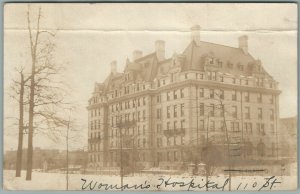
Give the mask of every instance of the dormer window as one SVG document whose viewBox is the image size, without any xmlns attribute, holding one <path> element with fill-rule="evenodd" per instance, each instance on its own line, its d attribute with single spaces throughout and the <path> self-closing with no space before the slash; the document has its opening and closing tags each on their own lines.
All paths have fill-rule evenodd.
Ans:
<svg viewBox="0 0 300 194">
<path fill-rule="evenodd" d="M 243 71 L 244 70 L 244 66 L 239 64 L 238 66 L 237 66 L 240 71 Z"/>
<path fill-rule="evenodd" d="M 218 60 L 218 67 L 222 68 L 222 61 Z"/>
<path fill-rule="evenodd" d="M 227 64 L 228 69 L 229 68 L 233 68 L 233 64 L 229 62 Z"/>
</svg>

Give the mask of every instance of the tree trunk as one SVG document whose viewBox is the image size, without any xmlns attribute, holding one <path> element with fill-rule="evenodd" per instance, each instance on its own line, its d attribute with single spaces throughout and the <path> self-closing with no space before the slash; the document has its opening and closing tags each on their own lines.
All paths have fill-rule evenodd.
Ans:
<svg viewBox="0 0 300 194">
<path fill-rule="evenodd" d="M 29 107 L 29 115 L 28 136 L 28 142 L 27 161 L 27 165 L 26 180 L 31 180 L 32 176 L 32 168 L 33 148 L 33 136 L 34 128 L 33 124 L 34 116 L 34 108 L 35 104 L 34 100 L 35 92 L 35 75 L 37 59 L 36 55 L 37 51 L 38 41 L 40 32 L 39 27 L 40 27 L 41 7 L 39 10 L 37 22 L 37 28 L 35 36 L 35 40 L 33 40 L 29 13 L 29 8 L 27 13 L 28 27 L 30 40 L 31 52 L 32 65 L 31 74 L 30 92 Z"/>
<path fill-rule="evenodd" d="M 35 91 L 34 84 L 35 63 L 35 58 L 32 63 L 32 72 L 30 89 L 30 93 L 29 108 L 29 117 L 28 136 L 28 142 L 27 161 L 27 167 L 26 180 L 31 180 L 32 176 L 32 167 L 33 149 L 33 127 L 34 109 L 34 95 Z"/>
<path fill-rule="evenodd" d="M 24 112 L 23 107 L 24 89 L 24 77 L 22 72 L 21 74 L 20 90 L 19 103 L 19 130 L 18 147 L 17 153 L 16 170 L 16 177 L 20 177 L 21 176 L 22 162 L 23 137 L 23 118 Z"/>
</svg>

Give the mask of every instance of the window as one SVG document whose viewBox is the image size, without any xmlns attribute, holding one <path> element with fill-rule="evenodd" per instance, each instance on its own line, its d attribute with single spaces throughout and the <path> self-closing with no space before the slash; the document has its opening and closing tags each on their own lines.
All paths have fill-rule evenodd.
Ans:
<svg viewBox="0 0 300 194">
<path fill-rule="evenodd" d="M 260 119 L 260 121 L 263 117 L 262 112 L 262 108 L 258 108 L 258 119 Z"/>
<path fill-rule="evenodd" d="M 199 123 L 199 125 L 200 131 L 204 131 L 205 130 L 204 125 L 204 120 L 200 120 Z"/>
<path fill-rule="evenodd" d="M 216 80 L 216 72 L 211 72 L 212 76 L 212 80 Z"/>
<path fill-rule="evenodd" d="M 156 143 L 157 141 L 157 147 L 160 147 L 160 138 L 157 138 Z"/>
<path fill-rule="evenodd" d="M 232 106 L 232 117 L 236 119 L 237 117 L 237 106 Z"/>
<path fill-rule="evenodd" d="M 180 89 L 180 92 L 181 98 L 184 98 L 184 89 Z"/>
<path fill-rule="evenodd" d="M 270 97 L 270 104 L 273 104 L 274 102 L 274 96 L 272 94 Z"/>
<path fill-rule="evenodd" d="M 204 114 L 204 103 L 200 103 L 200 116 L 203 116 Z"/>
<path fill-rule="evenodd" d="M 167 118 L 170 118 L 170 106 L 167 106 Z"/>
<path fill-rule="evenodd" d="M 256 124 L 257 132 L 260 133 L 261 133 L 261 124 L 259 123 Z"/>
<path fill-rule="evenodd" d="M 173 128 L 175 131 L 177 128 L 177 121 L 174 121 L 173 125 L 174 123 Z"/>
<path fill-rule="evenodd" d="M 235 84 L 236 84 L 236 78 L 232 78 L 232 83 Z"/>
<path fill-rule="evenodd" d="M 242 65 L 238 65 L 238 69 L 241 71 L 245 70 L 244 69 L 244 66 Z"/>
<path fill-rule="evenodd" d="M 184 104 L 181 104 L 180 107 L 181 116 L 184 116 Z"/>
<path fill-rule="evenodd" d="M 177 99 L 177 90 L 174 90 L 173 93 L 173 99 Z"/>
<path fill-rule="evenodd" d="M 156 99 L 157 103 L 160 103 L 161 101 L 161 96 L 159 95 L 158 94 L 156 98 L 157 100 Z"/>
<path fill-rule="evenodd" d="M 220 82 L 224 82 L 224 77 L 222 76 L 220 76 Z"/>
<path fill-rule="evenodd" d="M 171 100 L 170 99 L 170 95 L 168 91 L 167 93 L 167 101 Z"/>
<path fill-rule="evenodd" d="M 215 113 L 214 114 L 215 109 L 215 105 L 214 104 L 210 104 L 210 116 L 214 117 Z"/>
<path fill-rule="evenodd" d="M 174 151 L 174 161 L 178 161 L 178 152 L 176 151 Z"/>
<path fill-rule="evenodd" d="M 173 110 L 174 108 L 174 113 L 173 111 L 174 115 L 174 118 L 178 117 L 177 116 L 177 105 L 174 105 Z"/>
<path fill-rule="evenodd" d="M 245 124 L 244 122 L 245 130 L 247 133 L 252 133 L 252 123 L 248 122 L 250 123 L 247 122 Z"/>
<path fill-rule="evenodd" d="M 208 80 L 216 80 L 216 72 L 208 72 Z"/>
<path fill-rule="evenodd" d="M 222 61 L 220 60 L 218 60 L 218 67 L 222 68 Z"/>
<path fill-rule="evenodd" d="M 143 125 L 143 135 L 147 134 L 146 133 L 146 127 L 147 126 Z"/>
<path fill-rule="evenodd" d="M 220 106 L 220 117 L 224 117 L 224 112 L 225 108 L 223 107 L 226 105 L 223 104 L 221 105 Z"/>
<path fill-rule="evenodd" d="M 170 122 L 167 122 L 167 130 L 170 130 Z"/>
<path fill-rule="evenodd" d="M 156 127 L 156 131 L 157 133 L 161 133 L 161 124 L 157 124 Z"/>
<path fill-rule="evenodd" d="M 185 140 L 183 135 L 182 137 L 181 135 L 181 145 L 184 145 Z"/>
<path fill-rule="evenodd" d="M 235 101 L 237 100 L 237 93 L 235 89 L 232 93 L 232 100 Z"/>
<path fill-rule="evenodd" d="M 210 131 L 215 131 L 215 121 L 210 121 Z"/>
<path fill-rule="evenodd" d="M 249 92 L 246 92 L 244 93 L 245 97 L 245 102 L 249 102 L 250 100 L 249 96 Z"/>
<path fill-rule="evenodd" d="M 146 119 L 146 112 L 147 111 L 143 110 L 143 121 L 147 120 Z"/>
<path fill-rule="evenodd" d="M 138 105 L 139 108 L 140 106 L 140 98 L 137 99 Z"/>
<path fill-rule="evenodd" d="M 245 107 L 245 119 L 250 119 L 250 107 Z"/>
<path fill-rule="evenodd" d="M 220 90 L 220 91 L 219 95 L 220 99 L 224 99 L 224 90 Z"/>
<path fill-rule="evenodd" d="M 161 119 L 161 109 L 157 109 L 157 119 Z"/>
<path fill-rule="evenodd" d="M 170 138 L 168 136 L 167 140 L 167 144 L 169 147 L 170 143 Z M 166 157 L 168 158 L 170 157 Z M 168 160 L 169 160 L 170 159 L 168 159 Z"/>
<path fill-rule="evenodd" d="M 145 149 L 146 145 L 146 140 L 147 139 L 143 138 L 143 146 Z"/>
<path fill-rule="evenodd" d="M 160 80 L 158 80 L 157 83 L 157 87 L 160 87 L 161 83 L 160 85 Z"/>
<path fill-rule="evenodd" d="M 231 130 L 234 132 L 238 132 L 239 130 L 239 122 L 231 122 Z"/>
<path fill-rule="evenodd" d="M 262 123 L 258 123 L 256 124 L 257 128 L 257 132 L 262 135 L 265 135 L 265 125 Z"/>
<path fill-rule="evenodd" d="M 170 161 L 170 152 L 167 152 L 167 161 Z"/>
<path fill-rule="evenodd" d="M 275 131 L 274 124 L 270 124 L 270 130 L 272 134 L 275 134 Z"/>
<path fill-rule="evenodd" d="M 220 126 L 220 131 L 224 131 L 225 127 L 225 125 L 224 121 L 220 121 L 220 125 L 219 128 Z"/>
<path fill-rule="evenodd" d="M 181 120 L 181 129 L 185 129 L 185 120 Z"/>
<path fill-rule="evenodd" d="M 199 91 L 200 97 L 204 97 L 204 88 L 200 88 L 199 90 L 201 91 Z"/>
<path fill-rule="evenodd" d="M 146 99 L 147 98 L 143 97 L 143 105 L 146 105 Z"/>
<path fill-rule="evenodd" d="M 138 124 L 138 135 L 140 135 L 141 134 L 140 127 Z"/>
<path fill-rule="evenodd" d="M 188 75 L 189 74 L 185 73 L 185 79 L 188 79 Z"/>
<path fill-rule="evenodd" d="M 274 110 L 272 109 L 270 109 L 270 120 L 273 121 L 274 121 Z"/>
<path fill-rule="evenodd" d="M 258 103 L 262 103 L 262 94 L 260 93 L 258 93 L 257 100 Z"/>
<path fill-rule="evenodd" d="M 210 89 L 210 97 L 211 99 L 214 98 L 214 89 Z"/>
</svg>

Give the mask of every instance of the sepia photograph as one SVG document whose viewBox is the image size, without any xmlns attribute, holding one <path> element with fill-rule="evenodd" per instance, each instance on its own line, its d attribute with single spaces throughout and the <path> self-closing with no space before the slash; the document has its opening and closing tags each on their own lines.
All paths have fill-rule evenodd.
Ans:
<svg viewBox="0 0 300 194">
<path fill-rule="evenodd" d="M 298 9 L 296 3 L 6 3 L 4 7 L 3 84 L 3 190 L 31 190 L 124 191 L 265 191 L 294 190 L 298 189 L 297 78 L 297 61 Z"/>
</svg>

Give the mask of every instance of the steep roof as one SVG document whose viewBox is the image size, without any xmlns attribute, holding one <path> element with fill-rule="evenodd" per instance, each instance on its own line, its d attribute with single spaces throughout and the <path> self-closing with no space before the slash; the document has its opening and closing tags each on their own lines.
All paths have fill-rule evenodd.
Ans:
<svg viewBox="0 0 300 194">
<path fill-rule="evenodd" d="M 249 53 L 244 53 L 243 49 L 223 45 L 212 43 L 201 41 L 198 46 L 193 40 L 184 51 L 183 54 L 187 57 L 183 66 L 183 70 L 199 70 L 203 71 L 205 66 L 205 58 L 208 57 L 214 58 L 222 63 L 222 67 L 217 70 L 226 73 L 247 75 L 251 75 L 254 73 L 258 73 L 258 69 L 256 65 L 260 66 L 259 62 L 253 58 L 253 56 Z M 268 75 L 262 67 L 260 67 L 262 72 Z M 243 66 L 243 70 L 238 69 L 238 66 Z"/>
</svg>

